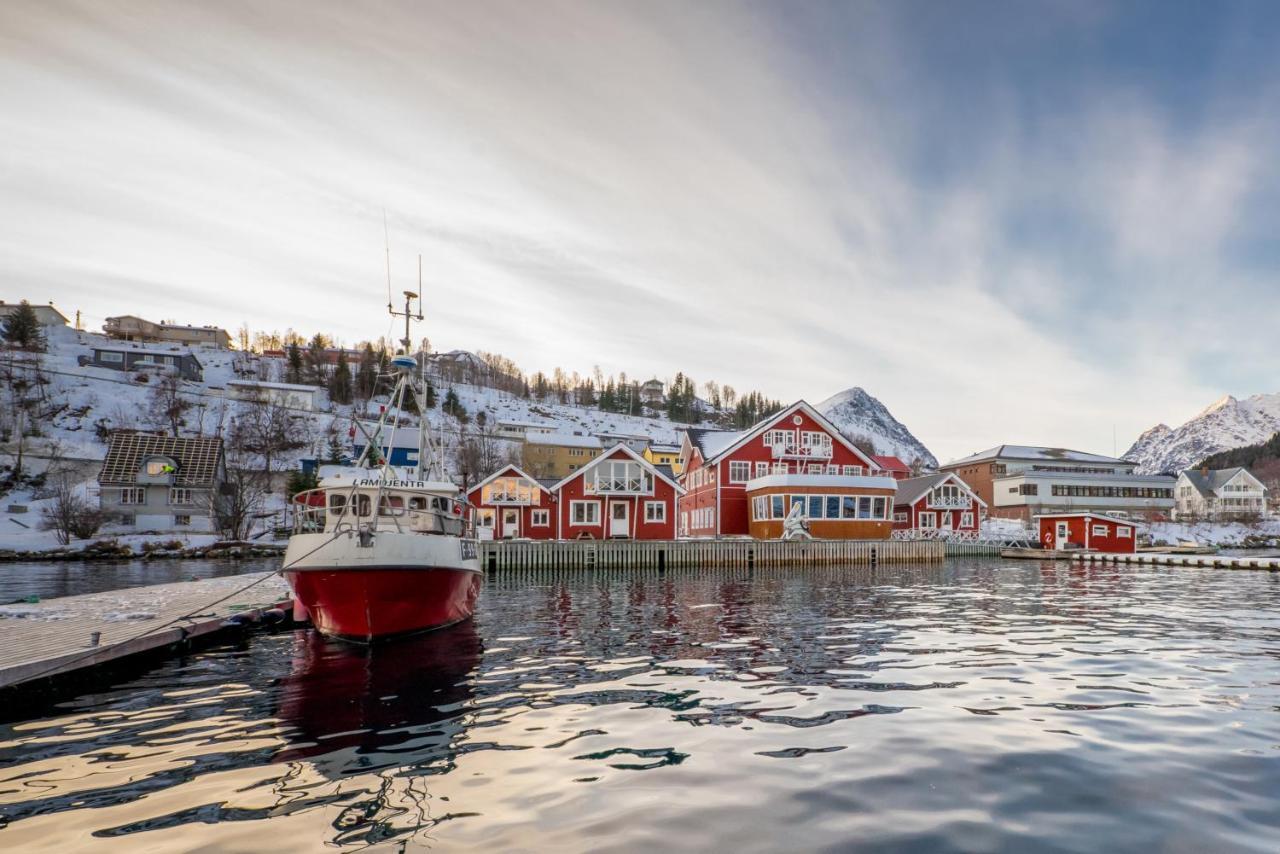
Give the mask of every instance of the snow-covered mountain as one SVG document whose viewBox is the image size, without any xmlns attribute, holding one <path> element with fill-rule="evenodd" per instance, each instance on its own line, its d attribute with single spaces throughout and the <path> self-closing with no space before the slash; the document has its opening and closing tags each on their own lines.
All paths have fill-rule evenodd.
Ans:
<svg viewBox="0 0 1280 854">
<path fill-rule="evenodd" d="M 1138 473 L 1175 472 L 1195 465 L 1209 454 L 1266 441 L 1280 429 L 1280 393 L 1254 395 L 1241 401 L 1228 394 L 1176 429 L 1161 423 L 1143 433 L 1122 458 L 1138 463 Z"/>
<path fill-rule="evenodd" d="M 872 440 L 879 455 L 895 455 L 909 464 L 918 458 L 925 469 L 935 469 L 939 463 L 935 457 L 901 422 L 897 421 L 880 401 L 860 387 L 853 387 L 832 396 L 815 407 L 831 421 L 848 437 L 866 436 Z"/>
</svg>

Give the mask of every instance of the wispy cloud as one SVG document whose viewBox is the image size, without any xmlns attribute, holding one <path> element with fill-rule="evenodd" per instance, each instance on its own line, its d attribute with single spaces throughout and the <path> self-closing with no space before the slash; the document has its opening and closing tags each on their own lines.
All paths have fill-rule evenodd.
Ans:
<svg viewBox="0 0 1280 854">
<path fill-rule="evenodd" d="M 1002 441 L 1060 443 L 1109 452 L 1114 424 L 1122 444 L 1155 421 L 1186 417 L 1222 391 L 1262 391 L 1280 342 L 1237 333 L 1239 321 L 1280 309 L 1256 216 L 1277 201 L 1275 64 L 1242 85 L 1238 68 L 1207 74 L 1203 97 L 1186 103 L 1135 77 L 1103 43 L 1129 30 L 1112 8 L 1074 4 L 1002 15 L 1002 27 L 944 22 L 909 6 L 579 3 L 185 4 L 30 4 L 0 8 L 0 179 L 0 265 L 13 297 L 50 298 L 95 317 L 128 310 L 225 324 L 329 330 L 351 341 L 383 333 L 382 209 L 391 221 L 396 288 L 413 282 L 416 252 L 424 253 L 433 343 L 503 351 L 531 369 L 565 366 L 669 375 L 679 370 L 780 396 L 817 399 L 854 383 L 868 387 L 944 458 Z M 1220 37 L 1239 47 L 1238 21 Z"/>
</svg>

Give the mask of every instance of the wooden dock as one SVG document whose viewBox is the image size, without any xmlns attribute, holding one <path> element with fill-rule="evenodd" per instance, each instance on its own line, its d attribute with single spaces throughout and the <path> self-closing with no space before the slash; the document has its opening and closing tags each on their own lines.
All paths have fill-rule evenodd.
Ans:
<svg viewBox="0 0 1280 854">
<path fill-rule="evenodd" d="M 1241 570 L 1280 570 L 1280 556 L 1241 557 L 1237 556 L 1213 555 L 1208 556 L 1144 552 L 1129 554 L 1086 552 L 1070 554 L 1071 559 L 1089 563 L 1102 563 L 1177 566 L 1205 568 L 1219 568 Z"/>
<path fill-rule="evenodd" d="M 937 541 L 847 540 L 775 541 L 733 539 L 729 540 L 662 540 L 484 541 L 480 543 L 481 565 L 489 571 L 569 569 L 656 569 L 698 567 L 765 568 L 799 566 L 858 565 L 943 561 L 944 544 Z"/>
<path fill-rule="evenodd" d="M 50 599 L 30 604 L 0 606 L 0 688 L 14 687 L 49 677 L 61 676 L 163 649 L 220 630 L 227 619 L 236 613 L 255 613 L 273 607 L 289 608 L 292 600 L 284 580 L 274 573 L 256 573 Z M 239 594 L 235 592 L 260 578 L 260 582 Z M 223 596 L 228 598 L 209 607 Z"/>
</svg>

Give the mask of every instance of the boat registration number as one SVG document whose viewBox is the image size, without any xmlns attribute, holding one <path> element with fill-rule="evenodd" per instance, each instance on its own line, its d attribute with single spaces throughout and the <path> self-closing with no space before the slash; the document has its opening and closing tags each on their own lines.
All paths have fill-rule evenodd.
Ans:
<svg viewBox="0 0 1280 854">
<path fill-rule="evenodd" d="M 464 539 L 460 540 L 461 550 L 461 560 L 471 560 L 476 559 L 478 555 L 477 544 L 476 540 Z"/>
</svg>

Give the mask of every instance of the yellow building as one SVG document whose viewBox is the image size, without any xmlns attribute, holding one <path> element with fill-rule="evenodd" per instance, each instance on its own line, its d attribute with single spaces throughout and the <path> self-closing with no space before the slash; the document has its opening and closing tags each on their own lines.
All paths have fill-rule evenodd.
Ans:
<svg viewBox="0 0 1280 854">
<path fill-rule="evenodd" d="M 679 475 L 683 472 L 680 457 L 680 447 L 673 445 L 655 445 L 651 444 L 645 450 L 643 455 L 646 460 L 654 465 L 663 465 L 670 466 L 674 474 Z"/>
<path fill-rule="evenodd" d="M 527 434 L 523 446 L 522 468 L 536 479 L 562 479 L 585 465 L 601 452 L 602 444 L 598 438 L 564 433 Z"/>
</svg>

